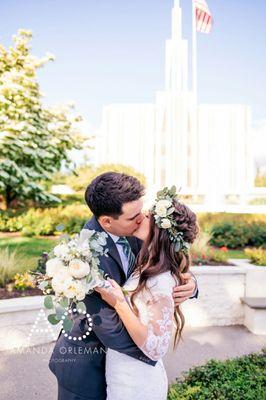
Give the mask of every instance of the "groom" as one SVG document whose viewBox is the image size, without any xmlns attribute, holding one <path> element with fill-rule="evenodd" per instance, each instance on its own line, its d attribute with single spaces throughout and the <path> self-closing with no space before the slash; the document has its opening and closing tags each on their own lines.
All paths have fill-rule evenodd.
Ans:
<svg viewBox="0 0 266 400">
<path fill-rule="evenodd" d="M 56 375 L 58 383 L 58 400 L 106 400 L 105 361 L 106 348 L 110 348 L 149 364 L 152 368 L 156 363 L 145 356 L 132 340 L 115 310 L 106 303 L 96 291 L 84 298 L 87 310 L 92 320 L 92 330 L 90 330 L 89 319 L 85 316 L 76 316 L 73 328 L 67 337 L 61 332 L 54 349 L 49 365 L 52 372 Z M 136 178 L 123 174 L 112 172 L 107 172 L 95 178 L 87 188 L 85 195 L 85 200 L 93 214 L 92 219 L 85 224 L 84 228 L 100 232 L 104 231 L 108 233 L 107 243 L 108 251 L 108 257 L 102 256 L 100 260 L 100 268 L 109 276 L 122 286 L 133 271 L 135 259 L 141 247 L 141 241 L 132 236 L 139 226 L 143 219 L 142 209 L 143 205 L 142 198 L 144 194 L 144 188 Z M 173 295 L 176 305 L 191 297 L 196 291 L 197 295 L 195 279 L 189 273 L 183 275 L 189 283 L 175 288 Z"/>
</svg>

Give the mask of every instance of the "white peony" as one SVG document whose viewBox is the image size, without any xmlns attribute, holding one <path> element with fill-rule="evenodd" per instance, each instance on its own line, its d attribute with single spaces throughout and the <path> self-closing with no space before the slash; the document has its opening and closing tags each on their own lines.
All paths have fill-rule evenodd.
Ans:
<svg viewBox="0 0 266 400">
<path fill-rule="evenodd" d="M 49 260 L 46 262 L 46 276 L 47 274 L 50 278 L 51 277 L 55 276 L 58 272 L 60 270 L 63 268 L 65 268 L 63 262 L 58 258 L 54 258 Z"/>
<path fill-rule="evenodd" d="M 58 274 L 54 276 L 51 283 L 52 283 L 52 287 L 56 294 L 64 294 L 64 293 L 66 286 L 70 285 L 73 280 L 71 276 L 69 275 L 68 270 L 64 267 Z"/>
<path fill-rule="evenodd" d="M 89 274 L 90 270 L 90 265 L 78 259 L 73 259 L 69 264 L 69 272 L 72 277 L 77 278 L 82 278 Z"/>
<path fill-rule="evenodd" d="M 79 301 L 80 301 L 84 299 L 86 294 L 86 289 L 84 284 L 80 281 L 74 280 L 75 279 L 70 279 L 66 281 L 64 287 L 64 295 L 68 298 L 74 298 L 74 297 Z"/>
<path fill-rule="evenodd" d="M 69 247 L 65 244 L 60 244 L 56 246 L 53 251 L 56 257 L 63 258 L 64 258 L 68 255 L 69 251 Z"/>
<path fill-rule="evenodd" d="M 163 218 L 161 222 L 161 226 L 163 229 L 167 229 L 171 227 L 171 221 L 169 219 L 165 218 Z"/>
</svg>

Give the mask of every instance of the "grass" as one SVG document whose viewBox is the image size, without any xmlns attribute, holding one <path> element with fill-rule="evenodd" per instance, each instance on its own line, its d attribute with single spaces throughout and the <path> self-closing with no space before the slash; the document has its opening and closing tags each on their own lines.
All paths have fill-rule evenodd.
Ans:
<svg viewBox="0 0 266 400">
<path fill-rule="evenodd" d="M 244 251 L 245 250 L 236 250 L 228 249 L 227 255 L 228 253 L 229 258 L 233 258 L 244 259 L 248 258 Z"/>
<path fill-rule="evenodd" d="M 31 269 L 37 266 L 37 261 L 40 256 L 44 251 L 49 252 L 56 244 L 57 239 L 36 238 L 20 237 L 4 237 L 0 239 L 0 249 L 9 249 L 9 253 L 15 251 L 21 256 L 21 260 L 18 260 L 18 263 L 23 263 L 27 263 L 26 269 Z M 18 269 L 20 269 L 20 265 L 18 265 Z"/>
<path fill-rule="evenodd" d="M 44 251 L 48 252 L 56 245 L 58 238 L 41 238 L 35 237 L 31 238 L 27 237 L 13 237 L 7 236 L 0 238 L 0 251 L 3 250 L 8 249 L 9 253 L 16 251 L 17 256 L 16 261 L 17 268 L 17 272 L 21 272 L 30 269 L 34 269 L 37 265 L 37 261 L 42 253 Z M 247 256 L 244 252 L 244 250 L 228 250 L 228 254 L 229 258 L 247 258 Z"/>
</svg>

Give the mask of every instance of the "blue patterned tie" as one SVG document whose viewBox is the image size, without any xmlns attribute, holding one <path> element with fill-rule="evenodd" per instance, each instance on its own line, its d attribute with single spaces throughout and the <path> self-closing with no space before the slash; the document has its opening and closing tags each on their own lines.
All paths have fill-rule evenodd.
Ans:
<svg viewBox="0 0 266 400">
<path fill-rule="evenodd" d="M 117 244 L 121 245 L 124 253 L 126 256 L 128 260 L 128 266 L 127 277 L 130 275 L 135 264 L 136 259 L 134 254 L 132 251 L 129 243 L 125 237 L 120 237 L 116 243 Z"/>
</svg>

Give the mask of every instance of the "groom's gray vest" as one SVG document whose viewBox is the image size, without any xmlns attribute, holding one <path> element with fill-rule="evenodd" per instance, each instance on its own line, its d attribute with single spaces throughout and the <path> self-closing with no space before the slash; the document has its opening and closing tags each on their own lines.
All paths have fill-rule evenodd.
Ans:
<svg viewBox="0 0 266 400">
<path fill-rule="evenodd" d="M 57 376 L 58 384 L 71 392 L 87 399 L 106 400 L 105 361 L 106 347 L 110 348 L 130 356 L 153 366 L 157 363 L 145 356 L 132 340 L 115 310 L 104 302 L 101 297 L 96 291 L 85 297 L 87 313 L 91 314 L 93 323 L 92 330 L 88 336 L 80 341 L 76 342 L 67 338 L 61 333 L 55 346 L 49 365 L 50 369 Z M 108 252 L 108 257 L 103 256 L 100 260 L 100 268 L 120 285 L 125 284 L 126 278 L 116 246 L 109 235 L 107 240 Z M 71 332 L 71 336 L 76 337 L 83 336 L 88 330 L 88 320 L 84 317 L 78 317 Z M 84 228 L 99 231 L 103 231 L 95 217 L 94 217 L 85 224 Z M 128 240 L 135 255 L 137 255 L 140 249 L 141 243 L 138 239 L 130 237 Z M 73 398 L 79 398 L 71 396 L 63 400 L 69 400 Z"/>
</svg>

